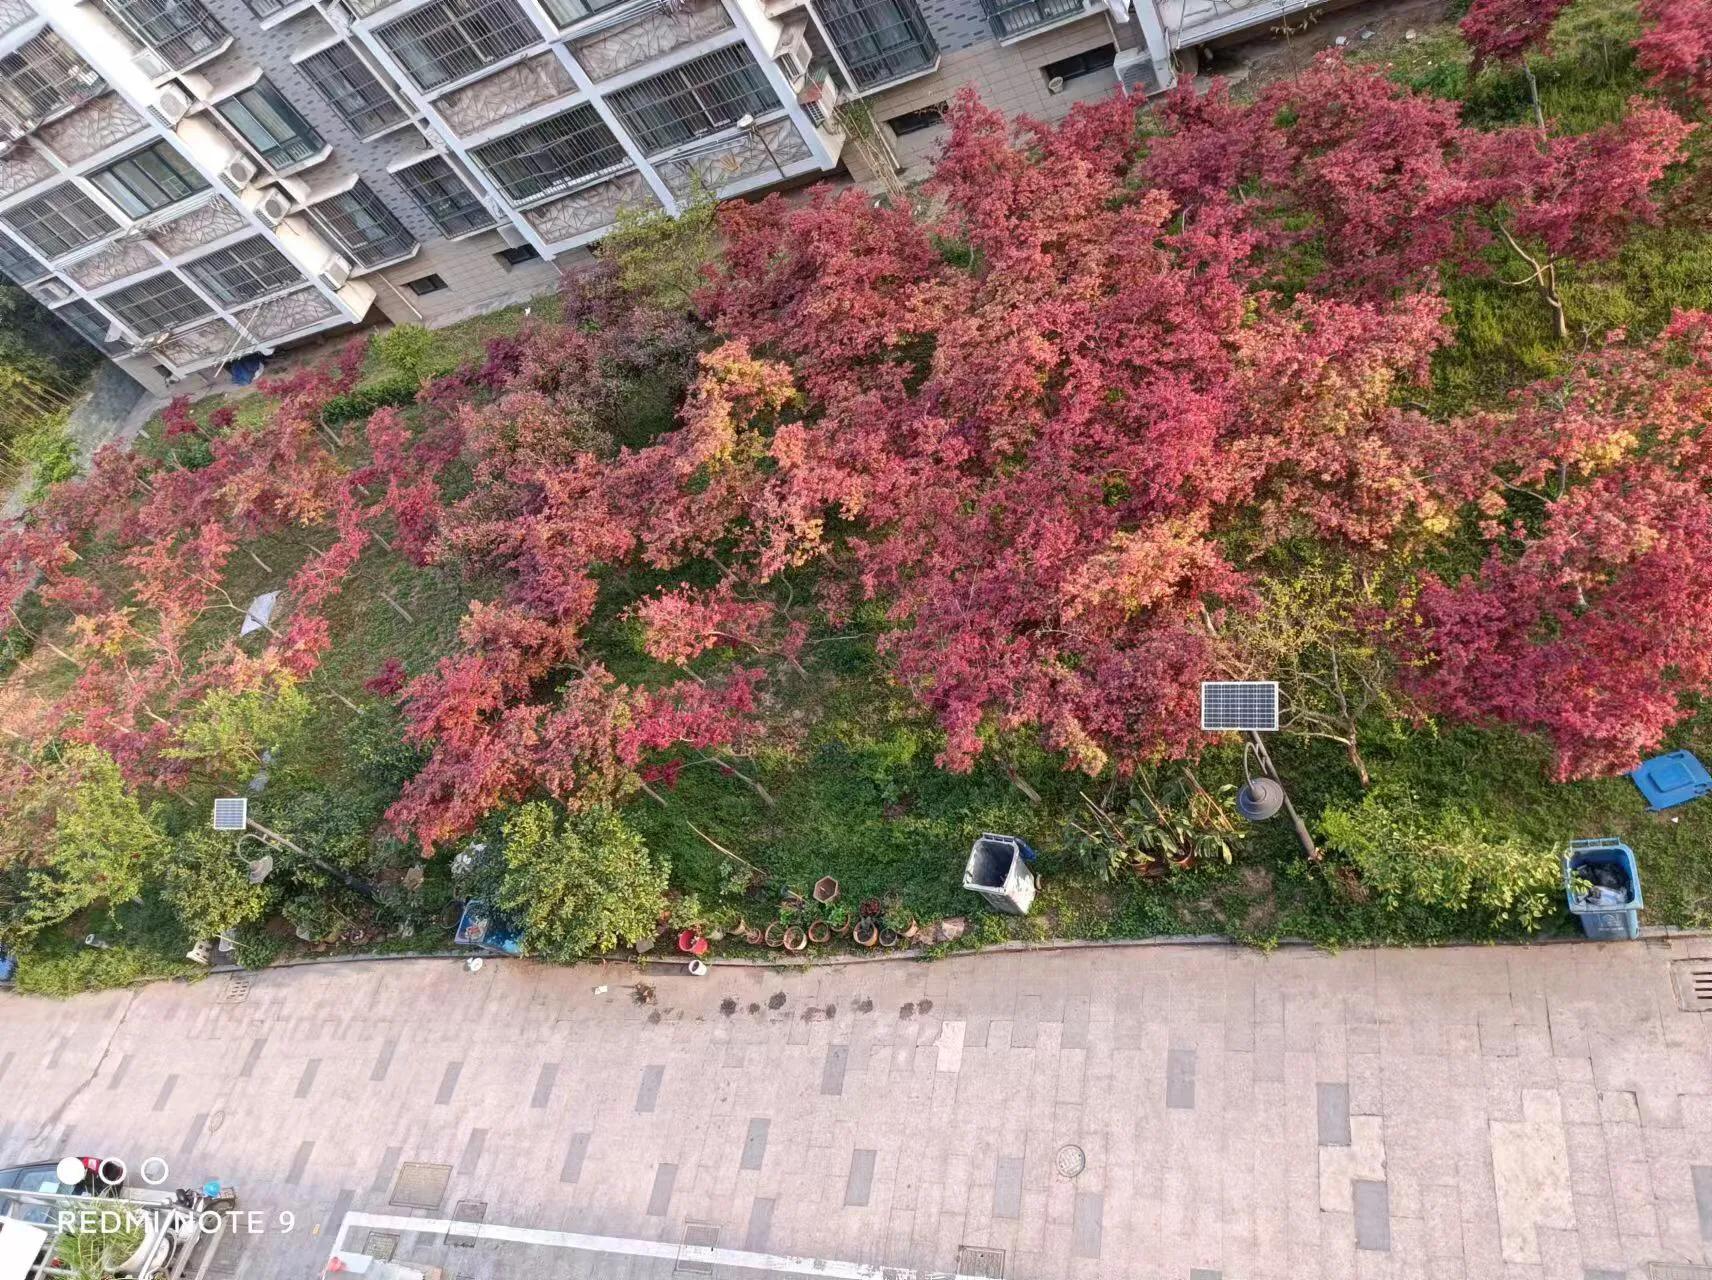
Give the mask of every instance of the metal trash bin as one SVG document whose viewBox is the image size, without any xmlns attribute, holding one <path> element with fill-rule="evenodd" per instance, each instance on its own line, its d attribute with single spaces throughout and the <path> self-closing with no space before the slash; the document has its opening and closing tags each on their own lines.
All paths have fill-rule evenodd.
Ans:
<svg viewBox="0 0 1712 1280">
<path fill-rule="evenodd" d="M 963 887 L 981 896 L 990 907 L 1003 913 L 1027 915 L 1036 892 L 1036 880 L 1030 865 L 1036 858 L 1035 852 L 1023 841 L 1015 837 L 984 832 L 974 843 L 963 877 Z"/>
<path fill-rule="evenodd" d="M 1579 918 L 1587 937 L 1601 940 L 1638 938 L 1638 912 L 1644 905 L 1633 851 L 1613 837 L 1572 840 L 1569 853 L 1564 860 L 1564 880 L 1568 910 Z M 1620 904 L 1608 904 L 1577 897 L 1574 888 L 1576 875 L 1597 866 L 1614 867 L 1627 880 L 1628 900 Z"/>
</svg>

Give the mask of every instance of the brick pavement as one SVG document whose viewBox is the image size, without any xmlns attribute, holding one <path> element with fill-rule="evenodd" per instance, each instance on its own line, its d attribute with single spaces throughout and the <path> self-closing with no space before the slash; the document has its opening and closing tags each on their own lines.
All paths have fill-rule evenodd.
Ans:
<svg viewBox="0 0 1712 1280">
<path fill-rule="evenodd" d="M 451 1218 L 459 1200 L 483 1201 L 488 1223 L 677 1242 L 688 1223 L 707 1224 L 723 1247 L 951 1272 L 961 1245 L 1003 1251 L 1010 1280 L 1469 1277 L 1475 1280 L 1642 1280 L 1650 1263 L 1706 1264 L 1712 1235 L 1712 1035 L 1705 1014 L 1678 1009 L 1671 966 L 1712 958 L 1712 939 L 1344 954 L 1155 946 L 792 970 L 718 969 L 705 980 L 650 968 L 657 1003 L 636 1004 L 628 965 L 558 969 L 492 961 L 477 975 L 440 960 L 318 966 L 254 974 L 244 995 L 225 978 L 54 1002 L 0 998 L 0 1162 L 81 1152 L 165 1156 L 182 1182 L 216 1176 L 237 1184 L 245 1207 L 298 1213 L 297 1230 L 253 1239 L 228 1273 L 259 1280 L 315 1275 L 346 1212 Z M 671 1275 L 647 1260 L 580 1256 L 524 1267 L 530 1279 Z M 414 1210 L 389 1204 L 405 1163 L 444 1166 Z M 491 1254 L 445 1249 L 457 1280 L 520 1275 Z M 1083 1170 L 1068 1178 L 1056 1166 L 1064 1147 L 1080 1147 Z"/>
</svg>

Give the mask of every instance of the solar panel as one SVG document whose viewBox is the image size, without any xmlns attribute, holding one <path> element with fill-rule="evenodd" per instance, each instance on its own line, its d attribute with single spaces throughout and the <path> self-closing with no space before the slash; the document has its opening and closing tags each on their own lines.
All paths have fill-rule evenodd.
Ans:
<svg viewBox="0 0 1712 1280">
<path fill-rule="evenodd" d="M 244 831 L 247 827 L 247 798 L 218 798 L 214 801 L 213 814 L 213 828 L 218 831 Z"/>
<path fill-rule="evenodd" d="M 1208 731 L 1277 731 L 1279 717 L 1278 683 L 1271 681 L 1212 681 L 1201 683 L 1201 728 Z"/>
</svg>

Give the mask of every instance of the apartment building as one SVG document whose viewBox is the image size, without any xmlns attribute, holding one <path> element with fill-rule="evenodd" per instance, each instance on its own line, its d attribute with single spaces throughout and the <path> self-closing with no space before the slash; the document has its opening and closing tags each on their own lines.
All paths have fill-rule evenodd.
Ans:
<svg viewBox="0 0 1712 1280">
<path fill-rule="evenodd" d="M 1304 0 L 1267 0 L 1239 9 L 1219 0 L 0 0 L 0 268 L 139 380 L 157 390 L 255 351 L 271 351 L 372 317 L 437 324 L 551 288 L 559 269 L 609 232 L 622 210 L 673 212 L 704 194 L 727 198 L 849 166 L 856 175 L 918 163 L 932 145 L 947 94 L 973 83 L 997 106 L 1052 117 L 1080 98 L 1165 87 L 1186 32 L 1259 25 Z"/>
</svg>

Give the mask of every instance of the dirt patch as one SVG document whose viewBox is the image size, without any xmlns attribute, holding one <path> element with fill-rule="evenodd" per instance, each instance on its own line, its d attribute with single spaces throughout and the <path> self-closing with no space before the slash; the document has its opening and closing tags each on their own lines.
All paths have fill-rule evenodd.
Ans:
<svg viewBox="0 0 1712 1280">
<path fill-rule="evenodd" d="M 772 1010 L 777 1010 L 782 1008 L 785 1004 L 787 1000 L 786 994 L 781 991 L 771 996 L 767 1002 L 767 1007 Z"/>
<path fill-rule="evenodd" d="M 1242 869 L 1238 877 L 1241 888 L 1241 895 L 1247 908 L 1243 925 L 1248 932 L 1257 936 L 1268 936 L 1275 927 L 1278 915 L 1275 886 L 1271 872 L 1263 866 L 1247 866 Z"/>
<path fill-rule="evenodd" d="M 734 998 L 726 997 L 721 1002 L 719 1007 L 722 1014 L 727 1017 L 733 1016 L 737 1010 L 738 1004 Z"/>
<path fill-rule="evenodd" d="M 867 997 L 862 997 L 855 1002 L 854 1006 L 857 1011 L 864 1014 L 871 1013 L 874 1007 L 874 1003 L 872 999 Z"/>
<path fill-rule="evenodd" d="M 898 1016 L 900 1020 L 905 1020 L 912 1019 L 916 1013 L 916 1005 L 913 1002 L 904 1004 L 900 1007 Z"/>
</svg>

